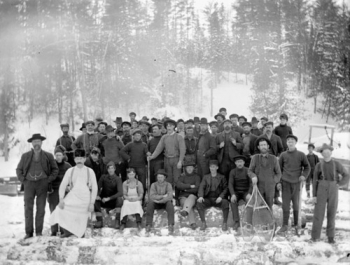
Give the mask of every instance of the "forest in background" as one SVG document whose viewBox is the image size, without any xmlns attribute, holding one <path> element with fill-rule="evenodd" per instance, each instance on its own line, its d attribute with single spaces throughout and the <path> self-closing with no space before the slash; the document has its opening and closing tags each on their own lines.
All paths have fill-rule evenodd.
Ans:
<svg viewBox="0 0 350 265">
<path fill-rule="evenodd" d="M 216 86 L 229 77 L 229 73 L 244 74 L 251 83 L 253 94 L 249 109 L 257 117 L 264 115 L 275 120 L 281 112 L 289 113 L 291 124 L 303 118 L 304 102 L 300 94 L 314 99 L 314 111 L 322 114 L 327 120 L 330 116 L 338 122 L 340 130 L 350 131 L 350 12 L 345 2 L 339 4 L 332 0 L 236 0 L 229 6 L 213 1 L 200 10 L 196 8 L 193 0 L 0 0 L 0 144 L 6 155 L 11 137 L 15 130 L 14 124 L 18 118 L 30 122 L 37 115 L 45 115 L 47 121 L 57 115 L 59 122 L 69 122 L 74 129 L 78 121 L 98 116 L 111 117 L 126 115 L 130 109 L 140 113 L 146 109 L 150 112 L 168 106 L 182 108 L 191 116 L 210 108 L 211 115 L 215 115 L 212 104 Z M 208 86 L 212 92 L 209 102 L 203 100 L 203 86 Z M 240 98 L 238 94 L 232 104 Z M 116 112 L 123 109 L 125 113 Z"/>
</svg>

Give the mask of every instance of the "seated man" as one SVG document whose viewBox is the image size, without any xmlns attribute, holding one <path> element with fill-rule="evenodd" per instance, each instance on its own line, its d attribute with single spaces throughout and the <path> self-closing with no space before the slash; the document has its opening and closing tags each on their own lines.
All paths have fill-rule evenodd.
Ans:
<svg viewBox="0 0 350 265">
<path fill-rule="evenodd" d="M 251 180 L 248 175 L 248 168 L 244 167 L 245 162 L 246 158 L 245 156 L 237 156 L 233 159 L 236 165 L 236 168 L 232 169 L 229 176 L 229 182 L 228 186 L 231 196 L 231 205 L 233 220 L 234 222 L 233 229 L 236 230 L 240 227 L 240 220 L 238 207 L 238 203 L 242 198 L 246 203 L 250 199 L 252 192 L 252 184 Z"/>
<path fill-rule="evenodd" d="M 98 182 L 98 195 L 95 202 L 95 207 L 96 217 L 97 221 L 94 228 L 102 228 L 103 226 L 101 208 L 105 208 L 108 212 L 113 209 L 117 209 L 116 218 L 115 229 L 120 229 L 120 216 L 121 208 L 123 204 L 123 192 L 122 181 L 120 177 L 115 174 L 116 168 L 114 162 L 108 162 L 107 168 L 108 174 L 103 175 Z"/>
<path fill-rule="evenodd" d="M 196 203 L 197 198 L 197 194 L 200 183 L 200 177 L 194 172 L 194 168 L 195 164 L 193 161 L 186 161 L 185 159 L 184 163 L 185 173 L 180 176 L 176 186 L 179 191 L 179 197 L 180 205 L 183 207 L 180 213 L 183 216 L 189 216 L 190 227 L 194 230 L 197 228 L 193 208 Z"/>
<path fill-rule="evenodd" d="M 197 207 L 202 223 L 200 230 L 204 231 L 206 229 L 205 212 L 205 208 L 208 207 L 215 206 L 220 207 L 223 211 L 223 220 L 222 230 L 227 232 L 227 222 L 229 210 L 229 203 L 226 197 L 228 189 L 226 178 L 222 174 L 217 173 L 218 167 L 218 160 L 212 160 L 209 162 L 210 174 L 204 175 L 204 176 L 199 187 L 198 195 L 199 199 L 197 201 Z"/>
<path fill-rule="evenodd" d="M 157 173 L 157 181 L 152 184 L 150 190 L 150 200 L 147 205 L 147 209 L 146 232 L 150 232 L 153 220 L 154 210 L 157 209 L 161 209 L 165 208 L 167 212 L 168 218 L 168 227 L 170 235 L 174 232 L 174 207 L 172 203 L 173 195 L 172 186 L 169 182 L 165 181 L 167 175 L 164 169 L 160 169 Z"/>
</svg>

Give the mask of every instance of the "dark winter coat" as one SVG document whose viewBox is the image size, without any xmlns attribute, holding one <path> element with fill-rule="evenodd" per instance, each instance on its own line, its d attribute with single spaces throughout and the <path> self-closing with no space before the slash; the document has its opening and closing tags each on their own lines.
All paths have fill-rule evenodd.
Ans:
<svg viewBox="0 0 350 265">
<path fill-rule="evenodd" d="M 231 170 L 229 176 L 229 180 L 228 187 L 231 195 L 236 194 L 237 192 L 250 193 L 251 195 L 253 189 L 252 184 L 251 178 L 248 175 L 248 168 L 244 167 L 240 169 L 236 168 Z"/>
<path fill-rule="evenodd" d="M 97 183 L 103 174 L 107 174 L 107 170 L 106 166 L 101 158 L 98 159 L 98 161 L 94 162 L 92 158 L 89 156 L 86 160 L 84 164 L 88 167 L 92 169 L 94 172 L 94 174 L 95 172 Z"/>
<path fill-rule="evenodd" d="M 107 138 L 102 141 L 99 146 L 101 151 L 101 154 L 103 158 L 103 163 L 107 164 L 111 161 L 112 161 L 116 164 L 118 164 L 123 161 L 123 160 L 120 154 L 120 150 L 124 147 L 124 144 L 118 139 L 114 137 L 112 138 Z"/>
<path fill-rule="evenodd" d="M 235 139 L 236 141 L 236 146 L 231 143 L 229 145 L 229 157 L 232 162 L 233 160 L 233 158 L 238 155 L 240 155 L 243 147 L 243 143 L 241 135 L 237 132 L 233 131 L 230 131 L 229 136 L 230 137 Z M 216 138 L 217 150 L 219 150 L 218 153 L 218 159 L 219 163 L 221 163 L 223 159 L 224 152 L 224 148 L 221 148 L 220 150 L 220 143 L 225 141 L 225 132 L 221 132 L 223 133 L 218 134 Z"/>
<path fill-rule="evenodd" d="M 98 133 L 91 134 L 85 133 L 81 135 L 73 142 L 72 146 L 73 150 L 80 149 L 84 149 L 86 153 L 86 156 L 88 156 L 94 147 L 98 147 L 100 140 L 100 139 L 104 136 Z"/>
<path fill-rule="evenodd" d="M 208 132 L 207 130 L 205 134 L 199 134 L 198 145 L 197 147 L 198 151 L 198 155 L 205 156 L 206 158 L 210 158 L 212 155 L 216 154 L 216 145 L 215 138 L 210 135 L 209 130 Z"/>
<path fill-rule="evenodd" d="M 151 139 L 149 140 L 148 145 L 148 149 L 150 153 L 153 153 L 155 150 L 157 146 L 161 139 L 162 135 L 158 136 L 155 136 Z M 158 155 L 155 159 L 152 160 L 154 161 L 163 161 L 164 159 L 164 154 L 162 151 L 162 153 Z"/>
<path fill-rule="evenodd" d="M 250 155 L 254 155 L 256 151 L 255 146 L 255 141 L 257 140 L 258 136 L 254 135 L 255 134 L 250 133 L 250 140 L 249 147 Z"/>
<path fill-rule="evenodd" d="M 115 175 L 104 174 L 99 180 L 98 183 L 98 195 L 101 199 L 104 198 L 108 197 L 112 200 L 123 196 L 123 186 L 121 178 Z"/>
<path fill-rule="evenodd" d="M 201 181 L 199 176 L 196 174 L 195 173 L 189 174 L 186 172 L 187 173 L 183 174 L 180 176 L 176 185 L 177 188 L 180 192 L 178 197 L 187 197 L 192 194 L 197 196 L 198 191 L 199 187 Z M 191 188 L 190 186 L 195 184 L 195 188 Z"/>
<path fill-rule="evenodd" d="M 147 144 L 141 141 L 134 141 L 132 142 L 127 144 L 120 152 L 121 156 L 127 161 L 129 161 L 129 167 L 135 167 L 135 168 L 139 167 L 143 167 L 146 165 L 146 161 L 148 150 Z"/>
<path fill-rule="evenodd" d="M 271 145 L 269 149 L 269 153 L 277 157 L 284 151 L 282 142 L 280 137 L 274 134 L 272 134 L 270 139 Z M 267 138 L 268 140 L 268 137 L 265 133 L 257 138 L 255 146 L 255 150 L 257 154 L 261 152 L 260 151 L 257 147 L 257 140 L 261 138 Z"/>
<path fill-rule="evenodd" d="M 43 150 L 41 152 L 41 164 L 43 171 L 44 171 L 48 178 L 48 182 L 51 182 L 55 180 L 58 174 L 58 167 L 56 162 L 52 154 Z M 16 173 L 19 180 L 19 181 L 23 182 L 25 180 L 29 170 L 34 154 L 34 150 L 32 149 L 32 150 L 27 152 L 22 155 L 19 163 L 16 169 Z"/>
<path fill-rule="evenodd" d="M 291 135 L 293 134 L 292 129 L 290 126 L 286 125 L 279 124 L 281 125 L 277 126 L 276 126 L 273 132 L 275 134 L 281 138 L 282 144 L 285 152 L 288 148 L 286 139 L 287 135 L 291 134 Z"/>
<path fill-rule="evenodd" d="M 124 145 L 125 147 L 128 143 L 132 142 L 133 138 L 132 140 L 132 135 L 130 134 L 131 135 L 126 135 L 124 134 L 121 138 Z"/>
<path fill-rule="evenodd" d="M 199 187 L 198 193 L 198 197 L 205 197 L 209 194 L 211 190 L 211 186 L 212 178 L 211 174 L 206 174 L 208 175 L 204 175 Z M 218 178 L 220 184 L 219 185 L 217 188 L 216 193 L 220 195 L 217 197 L 226 198 L 228 190 L 228 187 L 227 182 L 225 176 L 222 175 L 218 173 L 217 174 L 216 178 Z"/>
<path fill-rule="evenodd" d="M 56 160 L 56 163 L 58 167 L 58 174 L 55 180 L 53 181 L 52 182 L 52 188 L 57 189 L 58 189 L 66 172 L 72 166 L 68 163 L 63 161 L 60 163 L 59 164 Z"/>
<path fill-rule="evenodd" d="M 60 145 L 65 147 L 66 151 L 69 152 L 73 150 L 72 147 L 72 145 L 75 140 L 76 139 L 72 136 L 68 135 L 63 135 L 57 140 L 56 145 L 56 146 Z"/>
</svg>

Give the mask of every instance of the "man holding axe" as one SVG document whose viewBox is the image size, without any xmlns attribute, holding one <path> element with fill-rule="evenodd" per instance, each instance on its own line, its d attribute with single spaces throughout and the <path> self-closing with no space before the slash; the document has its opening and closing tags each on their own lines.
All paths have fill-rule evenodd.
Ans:
<svg viewBox="0 0 350 265">
<path fill-rule="evenodd" d="M 297 227 L 299 218 L 301 202 L 301 192 L 303 184 L 310 172 L 310 166 L 306 156 L 303 152 L 297 150 L 295 146 L 298 140 L 298 138 L 294 135 L 289 134 L 286 138 L 288 150 L 282 153 L 280 157 L 279 162 L 282 174 L 282 181 L 277 186 L 279 190 L 282 188 L 282 195 L 283 223 L 282 227 L 278 233 L 283 233 L 288 231 L 288 224 L 290 212 L 290 204 L 292 200 L 293 206 L 294 226 Z"/>
</svg>

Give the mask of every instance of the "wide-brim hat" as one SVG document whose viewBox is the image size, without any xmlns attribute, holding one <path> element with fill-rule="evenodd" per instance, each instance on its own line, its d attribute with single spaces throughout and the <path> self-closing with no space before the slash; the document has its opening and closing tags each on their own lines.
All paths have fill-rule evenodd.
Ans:
<svg viewBox="0 0 350 265">
<path fill-rule="evenodd" d="M 316 151 L 320 153 L 321 153 L 325 150 L 327 149 L 331 151 L 335 150 L 334 149 L 331 145 L 325 143 L 324 142 L 322 146 L 317 148 Z"/>
<path fill-rule="evenodd" d="M 117 119 L 112 122 L 118 123 L 122 123 L 123 122 L 122 117 L 116 117 L 116 118 Z"/>
<path fill-rule="evenodd" d="M 82 125 L 80 129 L 78 130 L 83 131 L 81 130 L 86 129 L 86 124 L 84 123 L 82 123 Z"/>
<path fill-rule="evenodd" d="M 207 118 L 201 118 L 200 123 L 201 124 L 208 124 Z"/>
<path fill-rule="evenodd" d="M 223 120 L 225 120 L 225 116 L 223 114 L 219 113 L 214 116 L 214 117 L 216 120 L 219 116 L 222 117 Z"/>
<path fill-rule="evenodd" d="M 257 118 L 256 117 L 252 117 L 251 123 L 258 123 L 259 122 Z"/>
<path fill-rule="evenodd" d="M 158 119 L 154 117 L 153 118 L 152 116 L 151 121 L 156 120 L 154 121 L 158 121 Z"/>
<path fill-rule="evenodd" d="M 32 137 L 27 140 L 30 144 L 33 140 L 39 140 L 44 141 L 46 138 L 39 133 L 37 134 L 33 134 Z"/>
<path fill-rule="evenodd" d="M 268 121 L 268 118 L 264 116 L 259 120 L 263 120 Z"/>
<path fill-rule="evenodd" d="M 173 120 L 171 119 L 167 119 L 169 120 L 165 120 L 164 123 L 164 127 L 167 128 L 167 125 L 170 123 L 174 125 L 176 127 L 177 127 L 177 123 Z"/>
<path fill-rule="evenodd" d="M 84 158 L 86 157 L 86 153 L 84 149 L 77 149 L 74 151 L 74 155 L 75 159 L 77 157 L 84 157 Z"/>
<path fill-rule="evenodd" d="M 91 125 L 95 126 L 95 122 L 91 120 L 85 122 L 85 126 L 89 125 L 87 124 L 93 124 Z"/>
<path fill-rule="evenodd" d="M 260 142 L 262 141 L 266 141 L 271 149 L 271 144 L 270 140 L 266 137 L 259 137 L 255 142 L 256 147 L 258 147 Z"/>
<path fill-rule="evenodd" d="M 229 117 L 229 119 L 233 118 L 237 118 L 238 120 L 239 116 L 238 114 L 231 114 Z"/>
<path fill-rule="evenodd" d="M 159 175 L 164 175 L 166 178 L 168 176 L 165 170 L 164 169 L 160 169 L 156 172 L 156 176 Z"/>
<path fill-rule="evenodd" d="M 125 121 L 121 123 L 121 127 L 122 127 L 126 124 L 130 126 L 131 127 L 132 126 L 130 122 L 129 121 Z"/>
<path fill-rule="evenodd" d="M 286 136 L 286 140 L 289 140 L 287 139 L 291 138 L 295 139 L 296 143 L 298 140 L 297 136 L 290 134 Z"/>
<path fill-rule="evenodd" d="M 149 118 L 147 116 L 143 116 L 142 119 L 142 120 L 147 121 L 149 121 Z"/>
<path fill-rule="evenodd" d="M 245 162 L 246 161 L 246 157 L 242 155 L 237 155 L 239 156 L 236 156 L 233 158 L 234 162 L 238 161 L 239 160 L 243 160 Z"/>
</svg>

